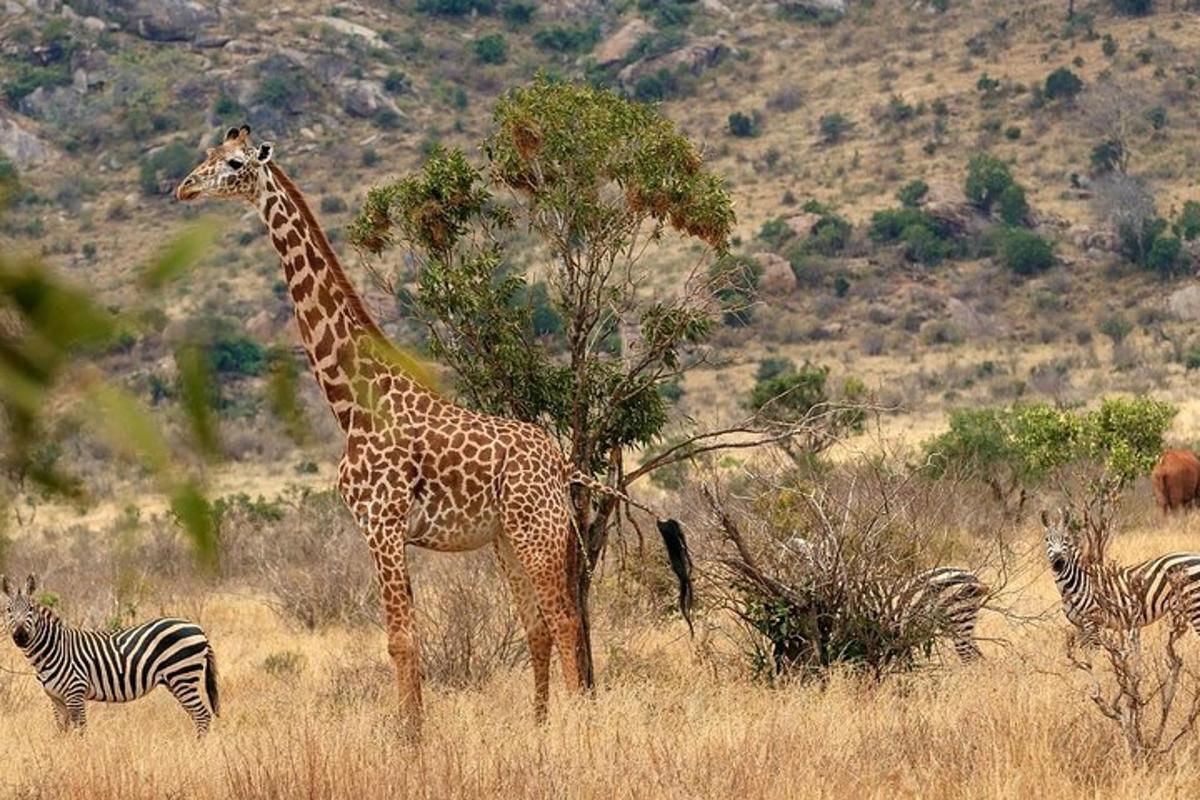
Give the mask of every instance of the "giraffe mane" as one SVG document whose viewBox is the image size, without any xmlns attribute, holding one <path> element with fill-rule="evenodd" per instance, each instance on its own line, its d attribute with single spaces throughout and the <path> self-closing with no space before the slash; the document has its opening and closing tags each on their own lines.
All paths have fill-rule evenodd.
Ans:
<svg viewBox="0 0 1200 800">
<path fill-rule="evenodd" d="M 347 276 L 338 257 L 332 248 L 324 232 L 300 190 L 273 159 L 266 165 L 283 190 L 294 204 L 309 230 L 314 243 L 330 270 L 335 282 L 344 293 L 346 303 L 355 319 L 370 336 L 381 342 L 388 342 L 377 322 L 366 308 L 361 297 Z"/>
</svg>

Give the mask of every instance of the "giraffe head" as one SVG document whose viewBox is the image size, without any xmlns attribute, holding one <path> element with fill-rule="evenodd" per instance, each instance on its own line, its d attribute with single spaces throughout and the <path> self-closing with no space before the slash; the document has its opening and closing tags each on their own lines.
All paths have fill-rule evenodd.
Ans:
<svg viewBox="0 0 1200 800">
<path fill-rule="evenodd" d="M 1078 552 L 1074 525 L 1068 510 L 1064 509 L 1060 511 L 1058 520 L 1053 520 L 1044 509 L 1041 513 L 1041 521 L 1045 529 L 1045 543 L 1047 556 L 1052 570 L 1056 577 L 1065 571 L 1070 563 L 1076 560 Z"/>
<path fill-rule="evenodd" d="M 26 648 L 32 640 L 37 621 L 37 602 L 34 597 L 37 587 L 37 577 L 31 574 L 27 577 L 24 587 L 18 587 L 14 590 L 6 576 L 0 576 L 0 590 L 7 600 L 5 621 L 11 633 L 14 642 L 18 647 Z"/>
<path fill-rule="evenodd" d="M 273 146 L 269 141 L 255 145 L 250 140 L 250 127 L 243 125 L 228 130 L 222 143 L 208 150 L 205 160 L 192 171 L 177 187 L 175 195 L 178 200 L 186 201 L 204 197 L 239 197 L 251 202 L 257 198 L 266 180 L 267 166 L 272 156 Z"/>
</svg>

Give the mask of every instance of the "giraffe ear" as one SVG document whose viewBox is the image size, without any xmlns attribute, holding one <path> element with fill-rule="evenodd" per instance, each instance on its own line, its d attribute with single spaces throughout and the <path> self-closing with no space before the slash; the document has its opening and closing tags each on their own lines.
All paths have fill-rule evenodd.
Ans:
<svg viewBox="0 0 1200 800">
<path fill-rule="evenodd" d="M 36 592 L 38 584 L 36 575 L 32 574 L 28 575 L 25 588 L 26 594 L 31 596 Z"/>
<path fill-rule="evenodd" d="M 239 128 L 235 127 L 232 127 L 227 130 L 225 137 L 225 141 L 233 140 L 238 138 L 239 134 Z"/>
<path fill-rule="evenodd" d="M 259 147 L 257 155 L 259 162 L 264 164 L 269 162 L 273 153 L 273 142 L 262 142 Z"/>
</svg>

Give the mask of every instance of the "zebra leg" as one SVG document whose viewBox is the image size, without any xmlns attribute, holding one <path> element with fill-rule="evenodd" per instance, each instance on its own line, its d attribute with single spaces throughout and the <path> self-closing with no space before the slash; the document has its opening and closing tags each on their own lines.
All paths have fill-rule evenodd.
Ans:
<svg viewBox="0 0 1200 800">
<path fill-rule="evenodd" d="M 47 695 L 51 701 L 56 722 L 59 731 L 64 733 L 68 731 L 70 722 L 66 705 L 61 699 L 50 695 Z"/>
<path fill-rule="evenodd" d="M 973 632 L 975 621 L 972 619 L 957 625 L 952 635 L 955 651 L 963 663 L 969 663 L 982 658 L 982 653 L 974 641 Z"/>
<path fill-rule="evenodd" d="M 208 732 L 213 716 L 201 687 L 202 672 L 192 672 L 170 676 L 166 681 L 168 689 L 188 714 L 195 726 L 198 738 L 205 736 Z"/>
<path fill-rule="evenodd" d="M 85 695 L 83 691 L 79 691 L 70 695 L 65 698 L 64 703 L 66 710 L 69 727 L 82 732 L 86 727 Z"/>
</svg>

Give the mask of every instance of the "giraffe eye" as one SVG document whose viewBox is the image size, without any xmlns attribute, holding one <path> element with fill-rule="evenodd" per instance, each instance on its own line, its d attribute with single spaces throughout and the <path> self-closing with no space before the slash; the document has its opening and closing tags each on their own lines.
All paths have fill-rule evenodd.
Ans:
<svg viewBox="0 0 1200 800">
<path fill-rule="evenodd" d="M 240 170 L 243 166 L 243 162 L 237 159 L 227 159 L 227 164 L 231 169 L 236 170 Z"/>
</svg>

